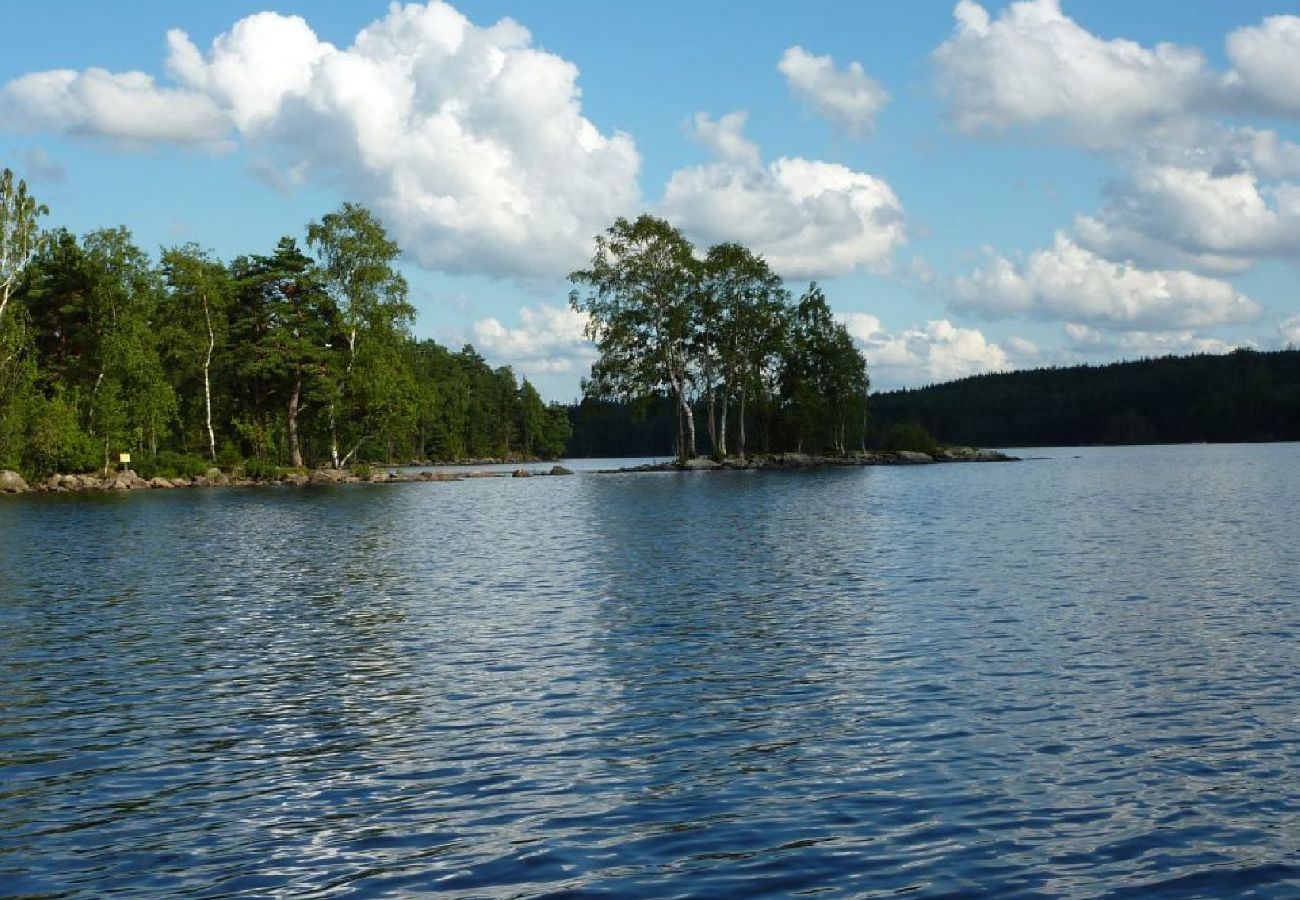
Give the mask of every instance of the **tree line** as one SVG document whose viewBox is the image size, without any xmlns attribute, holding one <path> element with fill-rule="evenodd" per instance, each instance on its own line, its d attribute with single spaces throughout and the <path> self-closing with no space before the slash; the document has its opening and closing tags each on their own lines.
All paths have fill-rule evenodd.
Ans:
<svg viewBox="0 0 1300 900">
<path fill-rule="evenodd" d="M 644 214 L 633 221 L 621 217 L 597 239 L 590 267 L 572 273 L 571 307 L 588 316 L 588 334 L 600 354 L 583 386 L 586 400 L 574 413 L 583 427 L 604 417 L 607 427 L 670 411 L 673 450 L 680 459 L 695 457 L 701 444 L 697 419 L 701 419 L 711 455 L 746 454 L 754 428 L 763 450 L 831 450 L 842 453 L 865 445 L 868 381 L 866 364 L 843 325 L 834 319 L 822 290 L 814 283 L 796 300 L 763 258 L 737 243 L 720 243 L 701 254 L 680 232 L 665 220 Z M 583 428 L 584 440 L 573 442 L 578 453 L 611 442 L 590 439 L 589 427 Z"/>
<path fill-rule="evenodd" d="M 873 428 L 886 429 L 898 423 L 918 422 L 938 438 L 951 443 L 998 447 L 1300 440 L 1300 350 L 1262 351 L 1242 349 L 1223 355 L 1196 355 L 980 375 L 924 388 L 873 395 Z"/>
<path fill-rule="evenodd" d="M 305 243 L 286 235 L 269 252 L 223 261 L 194 243 L 165 249 L 155 262 L 122 227 L 100 229 L 79 237 L 64 229 L 42 230 L 40 220 L 48 211 L 7 168 L 0 175 L 0 465 L 34 476 L 105 468 L 129 451 L 135 468 L 182 471 L 217 464 L 248 469 L 495 457 L 562 456 L 570 427 L 564 406 L 544 403 L 537 390 L 507 367 L 492 368 L 469 344 L 457 352 L 410 334 L 414 316 L 405 281 L 395 267 L 400 251 L 368 209 L 349 202 L 306 227 Z"/>
</svg>

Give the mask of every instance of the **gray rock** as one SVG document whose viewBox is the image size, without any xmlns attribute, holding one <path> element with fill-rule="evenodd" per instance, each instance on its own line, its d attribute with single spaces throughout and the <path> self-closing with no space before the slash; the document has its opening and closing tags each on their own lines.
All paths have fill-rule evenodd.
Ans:
<svg viewBox="0 0 1300 900">
<path fill-rule="evenodd" d="M 701 470 L 711 470 L 719 468 L 719 464 L 715 461 L 706 457 L 697 457 L 685 461 L 681 466 L 685 469 L 694 471 Z"/>
<path fill-rule="evenodd" d="M 176 488 L 182 488 L 191 486 L 192 482 L 187 478 L 182 477 L 179 477 L 171 479 L 171 485 Z"/>
<path fill-rule="evenodd" d="M 553 476 L 564 475 L 573 475 L 574 473 L 569 469 L 561 465 L 554 465 L 551 469 L 549 474 Z"/>
<path fill-rule="evenodd" d="M 523 478 L 530 477 L 530 473 L 526 470 L 522 469 L 517 469 L 512 472 L 512 477 L 517 478 Z"/>
<path fill-rule="evenodd" d="M 911 451 L 903 450 L 896 453 L 900 461 L 911 463 L 929 463 L 934 461 L 930 455 L 919 451 Z"/>
<path fill-rule="evenodd" d="M 149 486 L 154 489 L 165 489 L 169 490 L 174 488 L 173 484 L 170 480 L 160 477 L 156 477 L 149 480 Z"/>
<path fill-rule="evenodd" d="M 4 470 L 0 472 L 0 492 L 7 493 L 21 493 L 26 492 L 30 489 L 27 483 L 18 473 L 11 470 Z"/>
</svg>

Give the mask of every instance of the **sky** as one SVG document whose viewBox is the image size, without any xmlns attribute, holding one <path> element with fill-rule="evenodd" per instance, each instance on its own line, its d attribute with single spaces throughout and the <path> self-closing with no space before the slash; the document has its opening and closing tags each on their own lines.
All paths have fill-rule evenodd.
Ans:
<svg viewBox="0 0 1300 900">
<path fill-rule="evenodd" d="M 568 304 L 566 274 L 589 261 L 593 237 L 620 216 L 663 215 L 700 248 L 734 239 L 763 254 L 796 295 L 815 279 L 865 354 L 875 389 L 917 386 L 986 371 L 1300 344 L 1300 89 L 1300 8 L 1242 0 L 1026 0 L 1022 2 L 655 2 L 489 0 L 400 4 L 336 0 L 179 4 L 157 0 L 6 3 L 6 52 L 0 56 L 0 165 L 14 169 L 52 210 L 45 224 L 79 232 L 124 224 L 147 250 L 193 241 L 224 257 L 265 252 L 347 200 L 368 205 L 402 246 L 418 335 L 457 347 L 469 341 L 494 365 L 511 365 L 552 400 L 573 400 L 595 354 Z"/>
</svg>

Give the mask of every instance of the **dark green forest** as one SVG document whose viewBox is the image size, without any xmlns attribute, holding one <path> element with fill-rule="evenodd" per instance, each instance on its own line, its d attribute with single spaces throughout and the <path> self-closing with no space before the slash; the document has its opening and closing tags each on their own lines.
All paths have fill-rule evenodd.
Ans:
<svg viewBox="0 0 1300 900">
<path fill-rule="evenodd" d="M 469 345 L 457 351 L 411 336 L 413 316 L 405 282 L 394 267 L 401 251 L 367 209 L 349 203 L 307 226 L 303 239 L 287 235 L 265 251 L 224 262 L 194 243 L 163 249 L 155 259 L 134 243 L 126 228 L 104 228 L 79 237 L 63 229 L 43 231 L 39 219 L 48 212 L 7 169 L 0 178 L 0 466 L 32 476 L 103 469 L 130 452 L 132 467 L 144 474 L 191 475 L 213 464 L 264 474 L 278 468 L 438 459 L 557 457 L 570 433 L 566 408 L 544 403 L 535 388 L 506 367 L 492 367 Z"/>
<path fill-rule="evenodd" d="M 872 428 L 879 431 L 901 422 L 918 421 L 937 438 L 951 443 L 993 447 L 1300 440 L 1300 350 L 1263 352 L 1243 349 L 1224 355 L 1197 355 L 981 375 L 920 389 L 872 395 Z"/>
</svg>

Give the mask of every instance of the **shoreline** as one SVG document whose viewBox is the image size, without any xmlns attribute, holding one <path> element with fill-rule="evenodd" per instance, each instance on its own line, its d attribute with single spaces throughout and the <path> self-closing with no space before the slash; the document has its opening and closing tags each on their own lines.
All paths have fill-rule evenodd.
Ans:
<svg viewBox="0 0 1300 900">
<path fill-rule="evenodd" d="M 384 468 L 364 476 L 345 470 L 324 469 L 291 471 L 271 478 L 252 478 L 239 474 L 226 473 L 214 467 L 203 476 L 145 479 L 130 469 L 108 475 L 88 474 L 56 474 L 31 485 L 10 469 L 0 472 L 0 494 L 107 492 L 125 492 L 145 490 L 172 490 L 206 487 L 334 486 L 344 484 L 379 484 L 453 482 L 483 478 L 519 478 L 575 475 L 574 471 L 558 463 L 549 469 L 475 470 L 472 466 L 498 463 L 473 461 L 455 465 L 463 467 L 459 472 L 400 471 L 400 467 Z M 867 451 L 841 456 L 789 453 L 744 457 L 728 457 L 719 462 L 705 456 L 685 461 L 674 460 L 619 468 L 586 470 L 583 474 L 625 474 L 655 472 L 782 471 L 853 467 L 1020 461 L 999 451 L 967 448 L 949 448 L 933 455 L 912 451 L 883 452 Z"/>
</svg>

